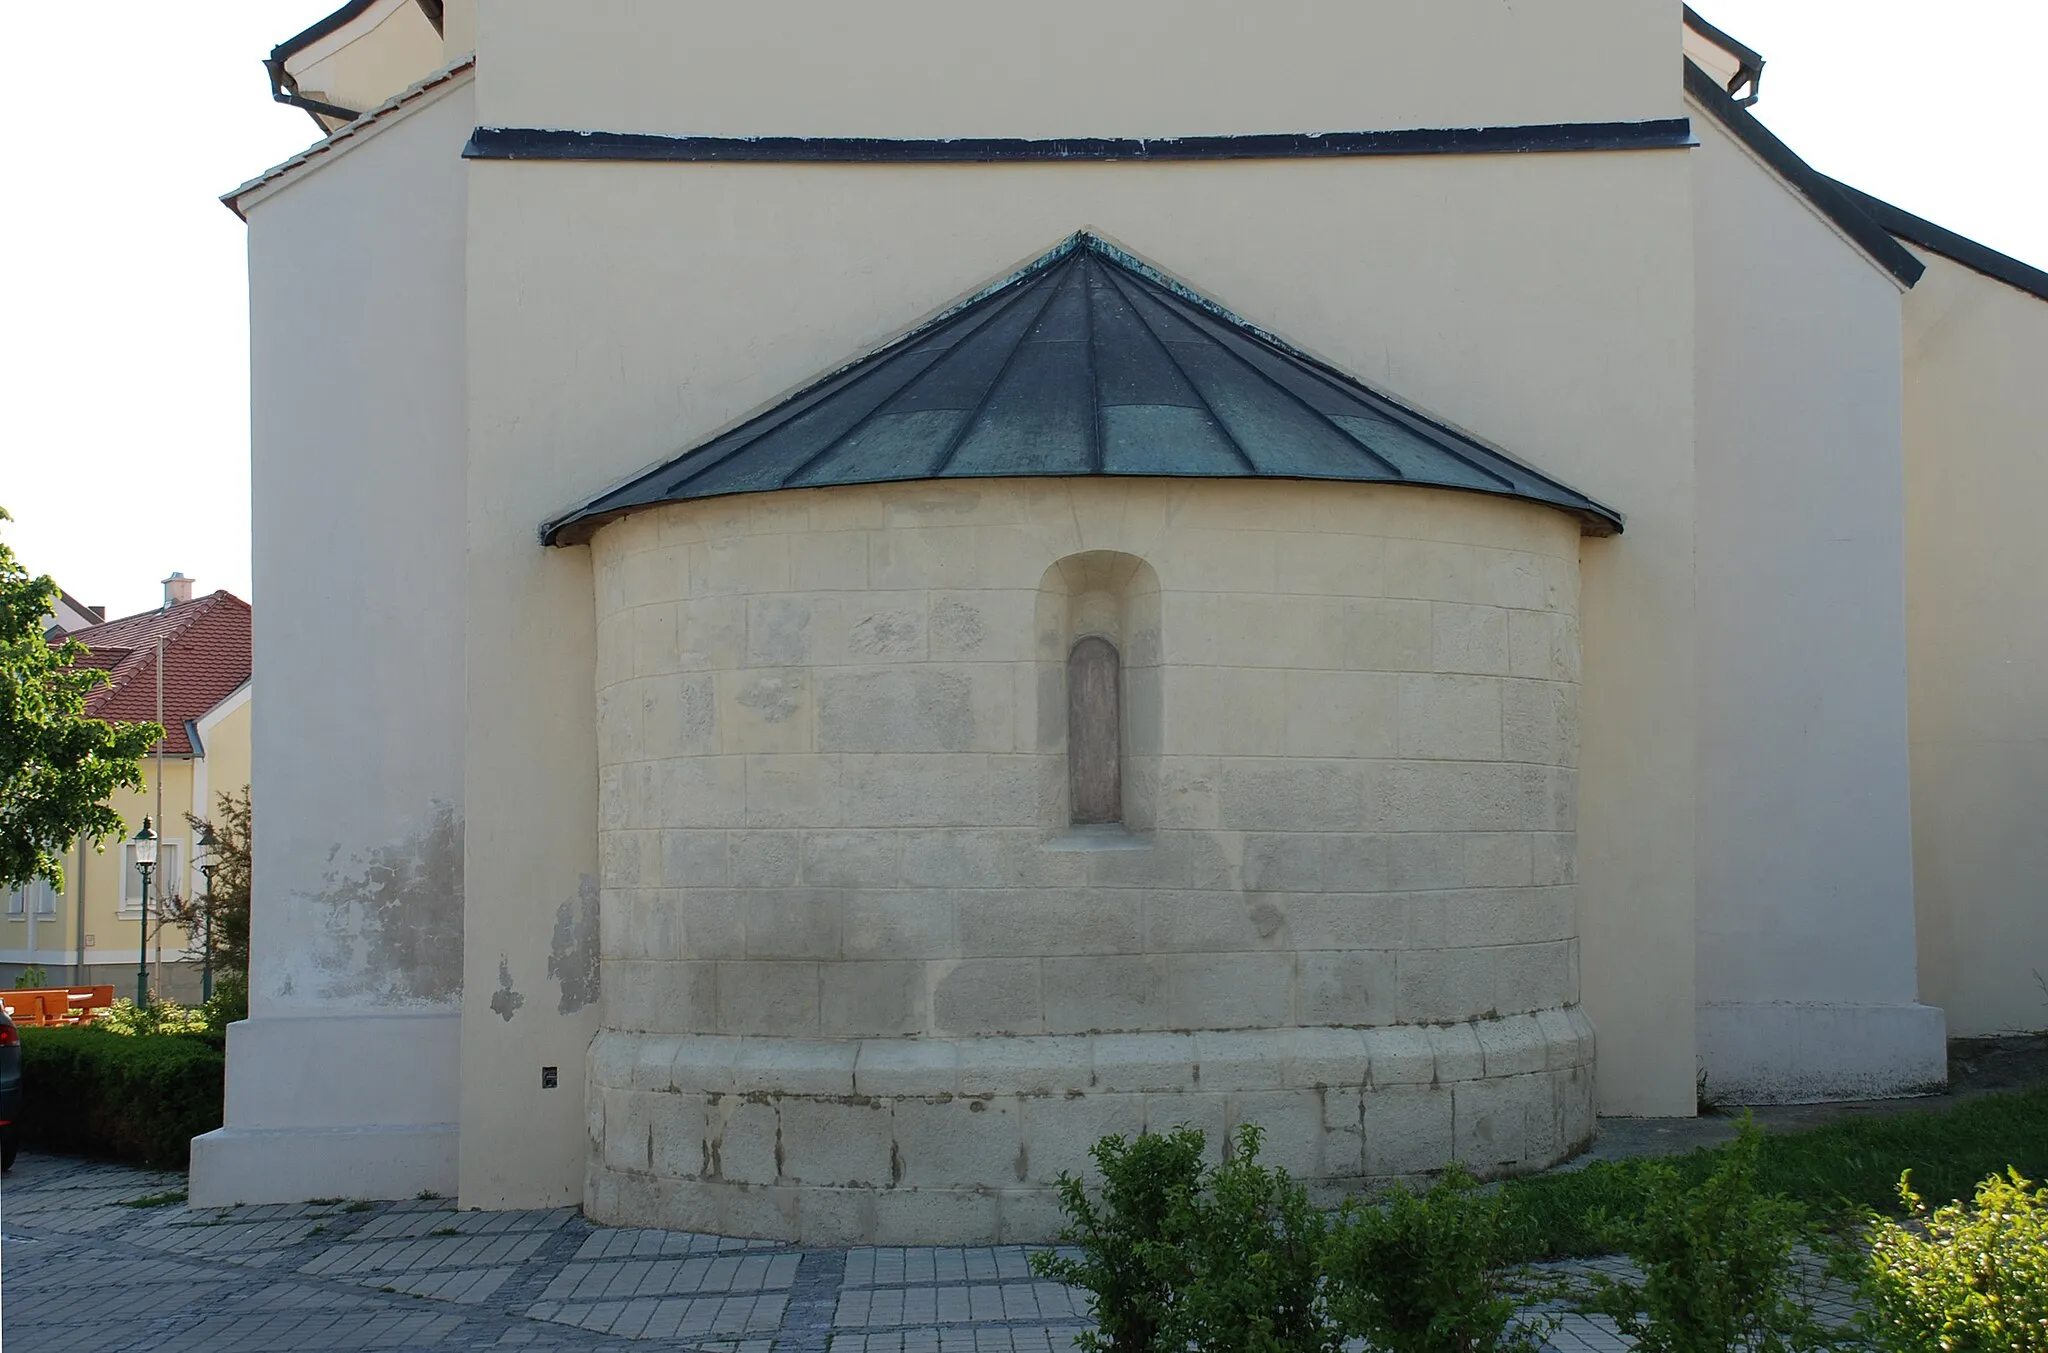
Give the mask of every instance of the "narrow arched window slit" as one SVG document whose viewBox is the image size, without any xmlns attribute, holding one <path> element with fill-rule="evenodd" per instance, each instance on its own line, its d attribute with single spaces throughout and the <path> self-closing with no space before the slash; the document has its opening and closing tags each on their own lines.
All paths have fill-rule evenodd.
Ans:
<svg viewBox="0 0 2048 1353">
<path fill-rule="evenodd" d="M 1092 635 L 1076 641 L 1068 657 L 1068 752 L 1071 796 L 1071 822 L 1075 825 L 1122 823 L 1123 819 L 1121 772 L 1121 664 L 1117 648 L 1106 638 Z"/>
</svg>

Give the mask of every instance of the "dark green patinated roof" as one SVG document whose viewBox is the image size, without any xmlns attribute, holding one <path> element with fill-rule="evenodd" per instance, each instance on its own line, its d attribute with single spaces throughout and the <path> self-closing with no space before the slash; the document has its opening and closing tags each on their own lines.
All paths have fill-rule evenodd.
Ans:
<svg viewBox="0 0 2048 1353">
<path fill-rule="evenodd" d="M 545 543 L 573 543 L 610 516 L 661 503 L 789 488 L 953 478 L 1102 475 L 1221 478 L 1259 477 L 1414 484 L 1520 498 L 1570 512 L 1590 535 L 1620 531 L 1620 514 L 1454 429 L 1413 412 L 1247 323 L 1100 239 L 1085 233 L 1072 237 L 1013 276 L 883 348 L 817 380 L 778 405 L 542 526 Z"/>
</svg>

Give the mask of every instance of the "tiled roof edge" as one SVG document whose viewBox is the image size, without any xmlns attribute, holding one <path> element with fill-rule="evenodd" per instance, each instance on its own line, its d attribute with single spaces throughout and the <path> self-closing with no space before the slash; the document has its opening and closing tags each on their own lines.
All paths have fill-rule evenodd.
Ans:
<svg viewBox="0 0 2048 1353">
<path fill-rule="evenodd" d="M 460 85 L 463 77 L 474 73 L 474 56 L 470 56 L 437 71 L 288 159 L 220 196 L 222 204 L 245 220 L 244 199 L 260 191 L 270 190 L 296 176 L 304 167 L 338 151 L 394 120 L 392 113 L 427 106 L 427 95 L 444 95 Z"/>
</svg>

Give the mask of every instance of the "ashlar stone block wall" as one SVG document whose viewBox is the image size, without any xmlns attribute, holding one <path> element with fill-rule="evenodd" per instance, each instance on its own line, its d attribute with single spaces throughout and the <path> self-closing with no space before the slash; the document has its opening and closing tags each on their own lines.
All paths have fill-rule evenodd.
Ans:
<svg viewBox="0 0 2048 1353">
<path fill-rule="evenodd" d="M 1579 1009 L 1574 870 L 1578 525 L 1535 504 L 1448 491 L 1349 484 L 1089 478 L 930 483 L 791 491 L 648 508 L 596 533 L 604 1020 L 590 1059 L 588 1211 L 599 1219 L 826 1241 L 1046 1239 L 1057 1226 L 1050 1185 L 1104 1132 L 1263 1122 L 1272 1156 L 1328 1193 L 1462 1159 L 1484 1174 L 1539 1167 L 1571 1153 L 1592 1133 L 1592 1034 Z M 1069 826 L 1065 685 L 1068 650 L 1088 633 L 1116 643 L 1123 661 L 1123 828 Z"/>
</svg>

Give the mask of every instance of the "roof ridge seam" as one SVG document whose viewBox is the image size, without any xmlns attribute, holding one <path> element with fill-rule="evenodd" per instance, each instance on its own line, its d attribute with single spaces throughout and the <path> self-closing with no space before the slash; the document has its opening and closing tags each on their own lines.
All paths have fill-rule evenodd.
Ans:
<svg viewBox="0 0 2048 1353">
<path fill-rule="evenodd" d="M 994 376 L 983 391 L 975 406 L 957 429 L 933 467 L 930 478 L 943 474 L 984 414 L 1008 375 L 1019 353 L 1037 325 L 1041 321 L 1066 281 L 1060 281 L 1048 287 L 1046 296 L 1023 327 Z M 1073 256 L 1071 250 L 1062 263 Z"/>
<path fill-rule="evenodd" d="M 1206 393 L 1196 383 L 1179 358 L 1156 330 L 1140 308 L 1132 303 L 1130 294 L 1125 290 L 1123 281 L 1112 272 L 1109 276 L 1110 281 L 1122 297 L 1138 325 L 1150 338 L 1187 387 L 1193 393 L 1212 423 L 1254 476 L 1262 474 L 1263 470 L 1214 406 Z"/>
</svg>

